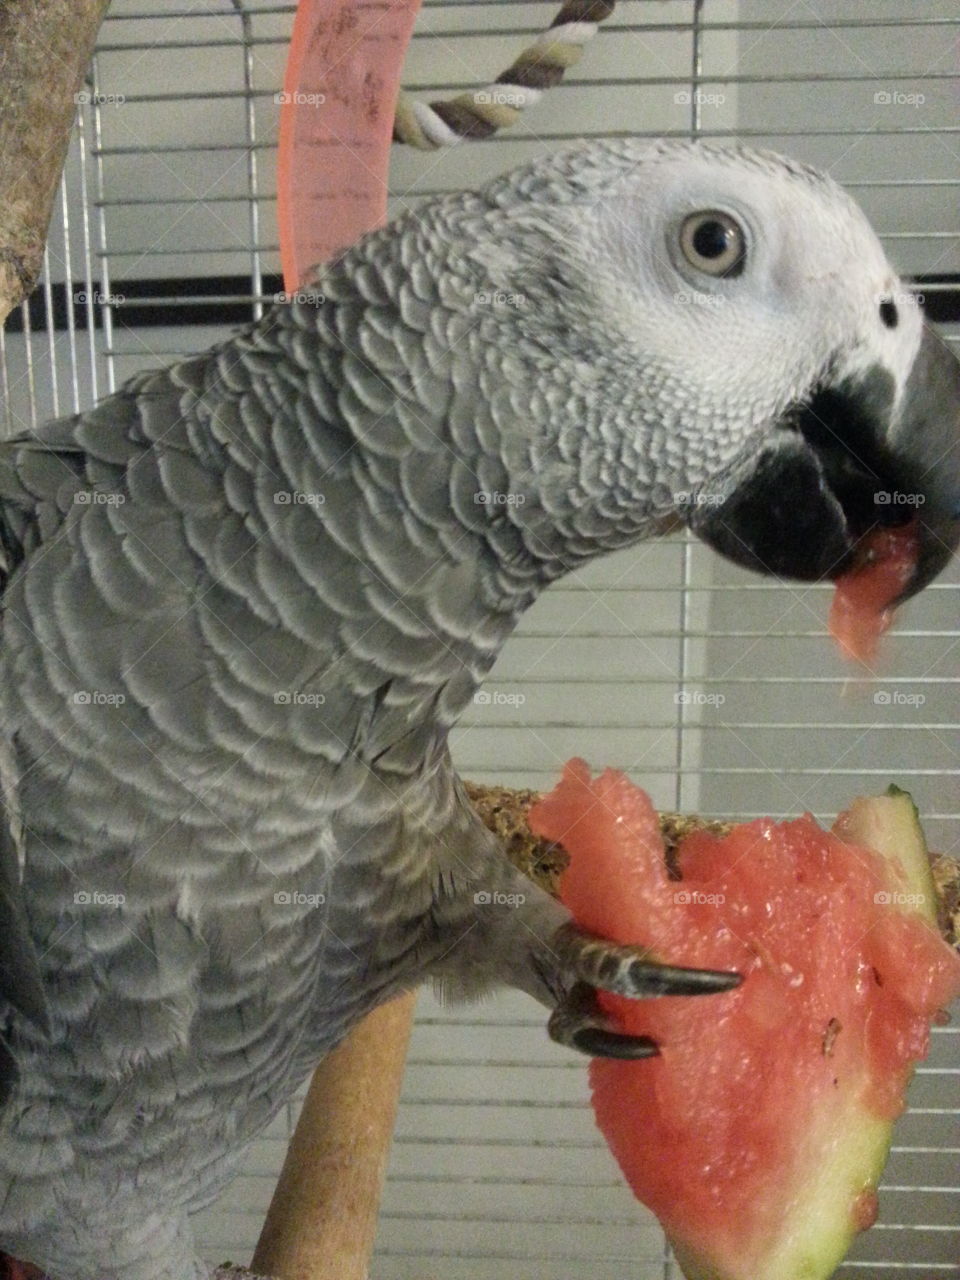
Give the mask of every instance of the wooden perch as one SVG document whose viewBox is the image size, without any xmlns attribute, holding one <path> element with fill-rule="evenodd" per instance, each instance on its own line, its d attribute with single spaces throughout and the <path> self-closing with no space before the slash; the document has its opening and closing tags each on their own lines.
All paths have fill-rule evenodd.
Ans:
<svg viewBox="0 0 960 1280">
<path fill-rule="evenodd" d="M 365 1018 L 314 1073 L 252 1263 L 253 1271 L 285 1280 L 366 1280 L 376 1231 L 381 1191 L 393 1132 L 412 1019 L 412 993 L 383 1005 Z"/>
<path fill-rule="evenodd" d="M 0 172 L 3 176 L 3 196 L 0 202 L 0 323 L 34 289 L 40 272 L 52 205 L 64 163 L 77 108 L 76 98 L 92 55 L 95 39 L 109 0 L 8 0 L 0 5 Z"/>
</svg>

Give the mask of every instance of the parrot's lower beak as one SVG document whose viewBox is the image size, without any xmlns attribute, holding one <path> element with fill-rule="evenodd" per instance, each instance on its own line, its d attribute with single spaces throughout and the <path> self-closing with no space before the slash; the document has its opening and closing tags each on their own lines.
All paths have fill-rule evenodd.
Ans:
<svg viewBox="0 0 960 1280">
<path fill-rule="evenodd" d="M 934 332 L 926 329 L 900 404 L 895 410 L 892 375 L 876 366 L 860 376 L 821 387 L 808 402 L 790 411 L 762 450 L 743 456 L 693 498 L 688 508 L 688 524 L 709 545 L 738 564 L 768 574 L 804 580 L 835 579 L 856 561 L 858 545 L 875 528 L 917 521 L 918 557 L 901 601 L 921 590 L 946 566 L 960 543 L 960 364 Z"/>
</svg>

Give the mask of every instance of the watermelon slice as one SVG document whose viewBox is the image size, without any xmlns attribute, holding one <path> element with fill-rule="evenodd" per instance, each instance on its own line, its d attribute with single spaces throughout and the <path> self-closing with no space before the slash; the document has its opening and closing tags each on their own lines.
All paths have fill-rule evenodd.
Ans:
<svg viewBox="0 0 960 1280">
<path fill-rule="evenodd" d="M 531 830 L 563 845 L 572 858 L 560 894 L 582 926 L 621 942 L 642 942 L 669 963 L 739 971 L 746 979 L 738 989 L 702 1000 L 669 997 L 637 1002 L 602 993 L 601 1003 L 631 1033 L 653 1036 L 661 1056 L 637 1062 L 594 1060 L 589 1071 L 597 1121 L 635 1194 L 658 1215 L 688 1280 L 825 1280 L 842 1260 L 856 1234 L 875 1220 L 877 1187 L 913 1063 L 927 1054 L 930 1020 L 960 989 L 960 957 L 939 937 L 928 857 L 911 799 L 903 792 L 857 801 L 828 833 L 809 815 L 782 824 L 764 819 L 733 828 L 726 837 L 695 831 L 676 851 L 682 881 L 669 878 L 656 812 L 646 794 L 612 769 L 592 779 L 584 761 L 571 761 L 556 789 L 529 811 Z"/>
<path fill-rule="evenodd" d="M 877 528 L 860 542 L 854 567 L 836 580 L 829 621 L 830 632 L 845 656 L 866 665 L 874 660 L 880 636 L 890 627 L 894 615 L 893 604 L 911 582 L 917 563 L 919 544 L 916 522 L 900 526 Z"/>
</svg>

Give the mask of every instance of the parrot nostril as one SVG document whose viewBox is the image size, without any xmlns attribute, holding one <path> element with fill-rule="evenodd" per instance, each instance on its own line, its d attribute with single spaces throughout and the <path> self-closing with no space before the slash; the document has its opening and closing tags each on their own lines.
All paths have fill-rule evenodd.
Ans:
<svg viewBox="0 0 960 1280">
<path fill-rule="evenodd" d="M 892 329 L 897 327 L 899 317 L 897 308 L 895 302 L 890 299 L 883 299 L 880 303 L 879 309 L 882 322 L 887 328 Z"/>
</svg>

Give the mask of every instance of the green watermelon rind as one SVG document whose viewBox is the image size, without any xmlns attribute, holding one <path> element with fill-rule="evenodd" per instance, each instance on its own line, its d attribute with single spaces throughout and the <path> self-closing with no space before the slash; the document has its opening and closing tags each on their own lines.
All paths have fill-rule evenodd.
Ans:
<svg viewBox="0 0 960 1280">
<path fill-rule="evenodd" d="M 775 1250 L 753 1260 L 749 1274 L 752 1280 L 827 1280 L 842 1263 L 860 1229 L 851 1222 L 847 1207 L 858 1195 L 875 1195 L 892 1142 L 892 1122 L 865 1113 L 863 1107 L 848 1099 L 846 1105 L 812 1118 L 808 1134 L 812 1171 L 809 1182 L 798 1186 L 795 1201 L 797 1208 L 791 1216 L 792 1229 L 779 1242 Z M 703 1262 L 679 1240 L 667 1236 L 686 1280 L 742 1280 L 744 1272 L 741 1258 L 734 1273 L 718 1268 L 716 1261 Z"/>
<path fill-rule="evenodd" d="M 838 817 L 833 829 L 842 838 L 864 846 L 882 857 L 890 870 L 889 892 L 892 899 L 890 906 L 922 915 L 937 928 L 937 898 L 928 850 L 917 808 L 909 792 L 891 784 L 885 795 L 857 798 L 846 812 Z"/>
</svg>

